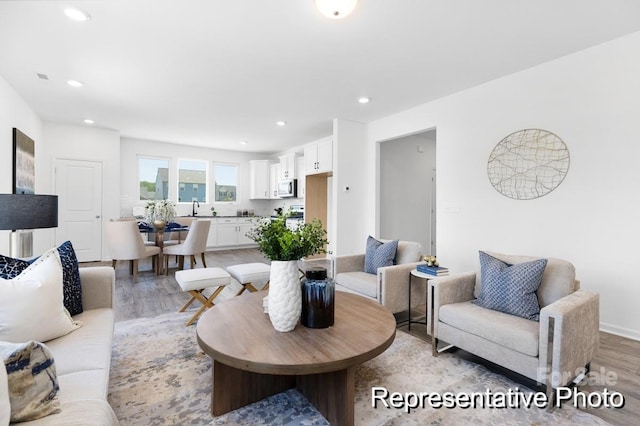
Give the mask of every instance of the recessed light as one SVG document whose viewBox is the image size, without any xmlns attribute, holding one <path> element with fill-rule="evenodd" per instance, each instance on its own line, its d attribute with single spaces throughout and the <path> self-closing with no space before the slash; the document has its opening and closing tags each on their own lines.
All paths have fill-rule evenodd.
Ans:
<svg viewBox="0 0 640 426">
<path fill-rule="evenodd" d="M 89 119 L 85 119 L 83 120 L 85 124 L 93 124 L 95 123 L 94 120 Z"/>
<path fill-rule="evenodd" d="M 248 144 L 248 142 L 243 140 L 243 141 L 238 142 L 242 145 L 244 145 Z"/>
<path fill-rule="evenodd" d="M 278 121 L 275 123 L 279 126 L 285 126 L 287 123 L 284 121 Z"/>
<path fill-rule="evenodd" d="M 74 7 L 69 7 L 64 10 L 65 15 L 69 18 L 75 21 L 82 22 L 83 22 L 87 21 L 91 19 L 91 16 L 86 12 L 78 8 Z"/>
<path fill-rule="evenodd" d="M 367 97 L 361 97 L 357 99 L 360 104 L 365 104 L 370 102 L 370 99 Z"/>
<path fill-rule="evenodd" d="M 73 87 L 82 87 L 83 85 L 83 83 L 79 81 L 75 80 L 69 80 L 68 79 L 67 84 Z"/>
</svg>

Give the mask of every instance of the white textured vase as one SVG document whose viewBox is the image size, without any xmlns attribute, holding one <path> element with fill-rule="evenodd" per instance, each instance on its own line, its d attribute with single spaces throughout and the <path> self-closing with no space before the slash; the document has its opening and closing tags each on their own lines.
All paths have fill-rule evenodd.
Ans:
<svg viewBox="0 0 640 426">
<path fill-rule="evenodd" d="M 268 303 L 268 313 L 272 324 L 275 329 L 280 332 L 285 332 L 292 331 L 296 326 L 300 319 L 301 311 L 301 291 L 297 261 L 272 261 L 271 264 Z"/>
</svg>

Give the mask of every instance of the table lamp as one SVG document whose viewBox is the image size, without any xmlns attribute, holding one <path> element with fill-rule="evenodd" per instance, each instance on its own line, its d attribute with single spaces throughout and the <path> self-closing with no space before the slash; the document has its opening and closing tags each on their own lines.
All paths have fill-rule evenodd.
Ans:
<svg viewBox="0 0 640 426">
<path fill-rule="evenodd" d="M 17 258 L 24 258 L 33 256 L 33 241 L 31 232 L 19 232 L 19 231 L 36 229 L 58 227 L 58 195 L 12 194 L 0 194 L 0 230 L 11 230 L 10 251 L 10 256 Z"/>
</svg>

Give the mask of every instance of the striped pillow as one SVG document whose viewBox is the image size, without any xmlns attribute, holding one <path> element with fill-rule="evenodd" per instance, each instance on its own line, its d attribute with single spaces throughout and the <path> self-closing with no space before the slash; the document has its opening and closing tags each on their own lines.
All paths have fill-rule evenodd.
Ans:
<svg viewBox="0 0 640 426">
<path fill-rule="evenodd" d="M 0 355 L 6 367 L 11 411 L 11 422 L 20 422 L 34 420 L 54 413 L 59 411 L 60 403 L 57 396 L 59 388 L 54 360 L 50 351 L 44 344 L 34 341 L 23 343 L 0 342 Z"/>
</svg>

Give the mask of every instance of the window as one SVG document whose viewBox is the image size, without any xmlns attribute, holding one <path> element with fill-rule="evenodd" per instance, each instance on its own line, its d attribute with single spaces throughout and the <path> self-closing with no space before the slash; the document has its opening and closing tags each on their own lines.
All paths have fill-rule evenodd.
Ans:
<svg viewBox="0 0 640 426">
<path fill-rule="evenodd" d="M 237 165 L 217 163 L 214 163 L 215 195 L 214 198 L 215 202 L 233 202 L 237 201 L 237 183 L 238 169 Z"/>
<path fill-rule="evenodd" d="M 139 197 L 140 200 L 163 200 L 168 198 L 168 181 L 169 159 L 150 158 L 140 157 L 138 159 L 139 185 L 140 192 Z"/>
<path fill-rule="evenodd" d="M 178 160 L 178 202 L 190 203 L 195 201 L 207 203 L 207 183 L 208 179 L 207 166 L 207 162 L 198 160 Z"/>
</svg>

